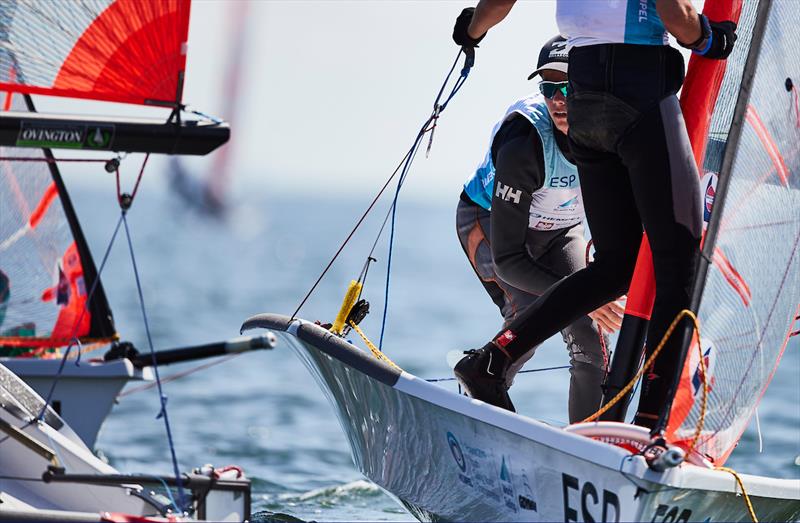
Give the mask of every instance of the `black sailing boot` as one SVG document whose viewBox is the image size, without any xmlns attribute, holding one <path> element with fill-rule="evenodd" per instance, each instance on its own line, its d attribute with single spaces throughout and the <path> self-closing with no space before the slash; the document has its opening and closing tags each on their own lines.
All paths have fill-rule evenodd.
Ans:
<svg viewBox="0 0 800 523">
<path fill-rule="evenodd" d="M 455 376 L 461 384 L 468 396 L 515 413 L 515 409 L 507 392 L 506 375 L 510 361 L 508 357 L 503 354 L 490 343 L 479 349 L 465 351 L 466 356 L 459 361 L 454 368 Z"/>
</svg>

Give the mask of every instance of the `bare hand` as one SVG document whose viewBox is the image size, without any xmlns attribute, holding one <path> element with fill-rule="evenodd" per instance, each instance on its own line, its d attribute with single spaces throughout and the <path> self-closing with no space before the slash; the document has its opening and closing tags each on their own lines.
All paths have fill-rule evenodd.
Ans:
<svg viewBox="0 0 800 523">
<path fill-rule="evenodd" d="M 622 299 L 608 303 L 587 315 L 606 333 L 612 333 L 620 329 L 624 312 L 624 307 L 622 303 Z"/>
</svg>

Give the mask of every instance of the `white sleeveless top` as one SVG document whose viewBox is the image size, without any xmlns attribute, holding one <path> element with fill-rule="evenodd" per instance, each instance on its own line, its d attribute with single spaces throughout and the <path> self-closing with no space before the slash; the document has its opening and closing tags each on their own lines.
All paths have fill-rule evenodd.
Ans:
<svg viewBox="0 0 800 523">
<path fill-rule="evenodd" d="M 620 43 L 646 45 L 668 45 L 668 35 L 655 7 L 656 0 L 558 0 L 556 10 L 557 22 L 561 35 L 568 39 L 567 48 L 610 43 Z"/>
</svg>

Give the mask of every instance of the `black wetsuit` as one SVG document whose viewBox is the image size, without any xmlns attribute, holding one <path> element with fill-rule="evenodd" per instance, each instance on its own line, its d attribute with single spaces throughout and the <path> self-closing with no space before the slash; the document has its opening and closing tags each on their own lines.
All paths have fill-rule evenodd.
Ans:
<svg viewBox="0 0 800 523">
<path fill-rule="evenodd" d="M 568 111 L 570 145 L 579 170 L 585 210 L 596 251 L 594 262 L 553 286 L 509 326 L 507 335 L 496 338 L 493 343 L 514 361 L 522 357 L 527 348 L 542 342 L 569 323 L 627 292 L 637 257 L 643 229 L 647 232 L 652 249 L 656 280 L 656 299 L 647 338 L 647 355 L 652 352 L 679 311 L 688 307 L 701 229 L 701 218 L 698 177 L 676 94 L 683 81 L 683 59 L 677 51 L 667 46 L 606 44 L 572 48 L 570 53 Z M 674 336 L 665 346 L 652 371 L 645 376 L 636 424 L 654 426 L 679 363 L 680 337 Z"/>
</svg>

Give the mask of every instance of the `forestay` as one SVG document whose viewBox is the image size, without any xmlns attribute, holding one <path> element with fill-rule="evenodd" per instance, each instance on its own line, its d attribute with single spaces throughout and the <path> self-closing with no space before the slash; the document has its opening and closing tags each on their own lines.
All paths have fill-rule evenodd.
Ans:
<svg viewBox="0 0 800 523">
<path fill-rule="evenodd" d="M 797 324 L 800 311 L 800 106 L 797 84 L 800 80 L 800 57 L 794 48 L 800 39 L 800 13 L 793 2 L 748 1 L 743 3 L 735 51 L 730 57 L 710 124 L 709 141 L 704 157 L 704 202 L 709 228 L 703 246 L 703 260 L 694 295 L 699 298 L 698 314 L 702 331 L 701 347 L 710 391 L 703 432 L 695 449 L 718 466 L 725 462 L 752 417 Z M 693 344 L 688 355 L 671 413 L 667 436 L 674 442 L 690 439 L 701 419 L 702 378 L 697 347 Z"/>
</svg>

